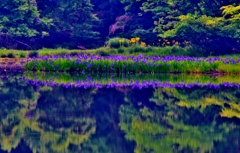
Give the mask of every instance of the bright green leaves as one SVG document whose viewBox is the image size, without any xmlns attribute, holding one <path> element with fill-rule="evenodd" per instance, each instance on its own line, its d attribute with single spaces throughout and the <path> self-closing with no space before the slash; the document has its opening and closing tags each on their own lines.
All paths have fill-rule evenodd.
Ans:
<svg viewBox="0 0 240 153">
<path fill-rule="evenodd" d="M 1 29 L 0 29 L 3 33 L 12 37 L 32 37 L 36 36 L 40 34 L 36 26 L 36 25 L 40 24 L 37 22 L 41 22 L 38 11 L 37 6 L 35 1 L 21 0 L 15 1 L 17 0 L 13 1 L 5 1 L 0 4 L 0 9 L 1 7 L 0 14 L 0 21 L 1 19 L 0 25 Z"/>
<path fill-rule="evenodd" d="M 216 25 L 218 20 L 219 19 L 213 19 L 215 18 L 205 16 L 205 15 L 198 18 L 194 15 L 189 14 L 187 15 L 183 15 L 179 17 L 180 21 L 175 25 L 173 29 L 168 30 L 162 34 L 160 34 L 160 36 L 165 38 L 170 37 L 180 37 L 183 39 L 188 39 L 192 40 L 197 38 L 198 37 L 206 36 L 210 36 L 213 34 L 209 31 L 215 32 L 215 30 L 218 30 L 213 26 Z"/>
<path fill-rule="evenodd" d="M 240 5 L 234 7 L 233 5 L 227 5 L 229 6 L 225 6 L 221 7 L 222 13 L 225 20 L 224 20 L 225 22 L 225 26 L 224 24 L 223 30 L 229 33 L 231 33 L 232 37 L 238 39 L 240 39 Z"/>
<path fill-rule="evenodd" d="M 176 37 L 180 36 L 184 39 L 195 39 L 199 37 L 206 36 L 204 37 L 210 36 L 208 37 L 215 36 L 221 37 L 236 38 L 240 38 L 239 32 L 240 26 L 240 18 L 238 18 L 239 12 L 237 15 L 237 11 L 235 11 L 235 14 L 233 13 L 234 11 L 232 10 L 237 10 L 237 7 L 229 6 L 225 7 L 222 7 L 224 17 L 212 17 L 204 15 L 200 16 L 188 14 L 189 15 L 183 15 L 179 16 L 180 21 L 176 24 L 175 24 L 174 28 L 166 31 L 162 34 L 159 35 L 164 38 L 169 37 Z M 225 17 L 231 14 L 231 17 L 227 18 Z"/>
<path fill-rule="evenodd" d="M 223 10 L 222 13 L 224 16 L 225 17 L 227 17 L 229 14 L 231 18 L 236 18 L 237 16 L 239 21 L 240 20 L 240 16 L 239 18 L 240 12 L 240 5 L 235 7 L 232 5 L 227 5 L 229 6 L 225 6 L 221 7 L 221 10 Z"/>
<path fill-rule="evenodd" d="M 66 2 L 65 0 L 54 1 L 50 0 L 42 1 L 44 0 L 13 0 L 9 1 L 5 1 L 1 2 L 0 7 L 0 37 L 5 37 L 12 38 L 10 44 L 4 40 L 1 44 L 7 48 L 15 48 L 12 46 L 16 46 L 16 42 L 13 41 L 16 39 L 23 40 L 23 39 L 27 41 L 26 44 L 32 43 L 33 37 L 35 42 L 36 38 L 42 38 L 48 36 L 60 36 L 64 35 L 67 39 L 71 41 L 71 46 L 76 48 L 79 43 L 84 40 L 94 39 L 98 34 L 96 31 L 92 30 L 93 26 L 97 21 L 97 17 L 92 14 L 93 6 L 90 2 L 90 0 L 70 0 Z"/>
</svg>

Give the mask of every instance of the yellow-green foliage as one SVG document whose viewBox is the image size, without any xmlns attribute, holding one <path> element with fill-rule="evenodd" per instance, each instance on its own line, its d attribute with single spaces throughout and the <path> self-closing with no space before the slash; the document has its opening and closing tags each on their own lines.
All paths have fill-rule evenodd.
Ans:
<svg viewBox="0 0 240 153">
<path fill-rule="evenodd" d="M 107 41 L 107 46 L 111 47 L 109 48 L 113 48 L 128 47 L 129 45 L 129 40 L 124 38 L 117 37 L 109 39 L 108 43 Z"/>
</svg>

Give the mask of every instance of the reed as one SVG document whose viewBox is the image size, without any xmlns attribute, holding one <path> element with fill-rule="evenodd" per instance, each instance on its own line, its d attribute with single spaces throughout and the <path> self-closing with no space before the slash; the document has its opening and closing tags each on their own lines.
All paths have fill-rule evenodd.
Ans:
<svg viewBox="0 0 240 153">
<path fill-rule="evenodd" d="M 144 56 L 140 54 L 139 56 L 115 56 L 111 55 L 109 56 L 87 55 L 80 55 L 72 56 L 68 55 L 62 56 L 47 56 L 35 58 L 30 58 L 26 60 L 24 66 L 25 70 L 30 71 L 49 71 L 54 72 L 59 71 L 70 72 L 93 73 L 157 73 L 240 73 L 240 58 L 224 58 L 216 57 L 212 58 L 198 57 L 170 56 Z"/>
</svg>

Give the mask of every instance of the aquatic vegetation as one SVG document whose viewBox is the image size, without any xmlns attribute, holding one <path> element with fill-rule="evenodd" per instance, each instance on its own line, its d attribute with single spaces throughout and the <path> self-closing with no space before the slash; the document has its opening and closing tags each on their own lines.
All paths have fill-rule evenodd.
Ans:
<svg viewBox="0 0 240 153">
<path fill-rule="evenodd" d="M 240 82 L 237 76 L 222 76 L 218 77 L 199 75 L 130 75 L 126 76 L 122 75 L 118 76 L 118 75 L 109 76 L 105 75 L 92 75 L 90 76 L 81 74 L 73 75 L 65 73 L 42 73 L 25 73 L 23 79 L 27 84 L 37 86 L 43 85 L 52 86 L 61 86 L 67 88 L 106 88 L 127 87 L 140 89 L 145 88 L 184 88 L 205 87 L 215 89 L 219 89 L 222 87 L 235 87 L 240 88 Z"/>
<path fill-rule="evenodd" d="M 114 56 L 112 55 L 108 56 L 88 55 L 80 55 L 72 56 L 67 54 L 64 56 L 49 56 L 34 58 L 28 58 L 25 62 L 25 70 L 30 71 L 76 71 L 84 73 L 167 73 L 207 73 L 211 72 L 224 73 L 240 73 L 240 58 L 236 59 L 228 57 L 226 58 L 215 57 L 211 58 L 200 57 L 196 58 L 197 57 L 171 56 L 144 56 L 141 54 L 138 56 L 128 56 L 118 55 Z"/>
</svg>

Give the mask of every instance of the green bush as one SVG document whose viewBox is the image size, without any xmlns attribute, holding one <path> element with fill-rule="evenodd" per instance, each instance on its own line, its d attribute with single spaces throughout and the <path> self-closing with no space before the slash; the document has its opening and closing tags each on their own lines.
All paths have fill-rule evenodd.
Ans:
<svg viewBox="0 0 240 153">
<path fill-rule="evenodd" d="M 111 54 L 117 54 L 117 51 L 114 49 L 112 49 L 108 52 Z"/>
<path fill-rule="evenodd" d="M 26 54 L 22 53 L 20 54 L 20 58 L 25 58 L 26 56 Z"/>
<path fill-rule="evenodd" d="M 129 53 L 132 54 L 133 54 L 135 50 L 134 51 L 134 47 L 129 47 L 128 50 Z"/>
<path fill-rule="evenodd" d="M 172 46 L 171 53 L 173 55 L 178 55 L 176 56 L 181 55 L 187 55 L 188 54 L 187 49 L 179 46 Z"/>
<path fill-rule="evenodd" d="M 145 47 L 137 46 L 135 48 L 135 52 L 139 52 L 143 53 L 147 51 L 146 50 Z"/>
<path fill-rule="evenodd" d="M 104 56 L 109 56 L 110 54 L 110 52 L 103 48 L 101 48 L 97 50 L 96 53 L 97 55 Z"/>
<path fill-rule="evenodd" d="M 153 52 L 153 48 L 152 47 L 148 47 L 144 50 L 147 52 Z"/>
<path fill-rule="evenodd" d="M 99 54 L 101 55 L 99 56 L 109 56 L 110 54 L 109 53 L 105 51 L 101 51 Z"/>
<path fill-rule="evenodd" d="M 2 53 L 1 58 L 6 58 L 8 56 L 4 54 L 3 55 Z"/>
<path fill-rule="evenodd" d="M 139 46 L 135 45 L 131 46 L 128 50 L 130 54 L 136 53 L 140 52 L 141 53 L 147 52 L 146 48 L 144 47 Z"/>
<path fill-rule="evenodd" d="M 200 47 L 192 46 L 188 46 L 190 47 L 186 47 L 185 49 L 189 56 L 199 57 L 210 56 L 211 56 L 211 51 L 210 53 L 208 52 L 204 49 Z"/>
<path fill-rule="evenodd" d="M 15 58 L 15 55 L 12 53 L 8 53 L 7 57 L 10 58 Z"/>
<path fill-rule="evenodd" d="M 129 42 L 128 39 L 116 37 L 117 38 L 112 38 L 106 43 L 108 44 L 110 48 L 114 48 L 127 47 L 129 46 Z M 123 40 L 123 42 L 122 43 L 119 41 Z"/>
<path fill-rule="evenodd" d="M 38 57 L 38 52 L 36 51 L 32 51 L 34 52 L 30 52 L 28 56 L 31 57 Z"/>
<path fill-rule="evenodd" d="M 122 48 L 118 48 L 118 50 L 117 50 L 119 54 L 120 54 L 124 53 L 124 49 Z"/>
</svg>

